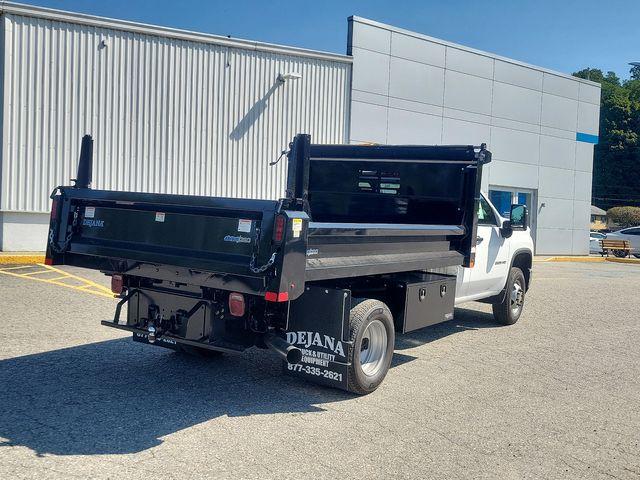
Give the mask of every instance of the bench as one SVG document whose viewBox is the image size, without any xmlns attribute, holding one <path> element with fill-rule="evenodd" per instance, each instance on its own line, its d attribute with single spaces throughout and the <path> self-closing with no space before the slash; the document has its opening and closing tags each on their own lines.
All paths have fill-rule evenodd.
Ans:
<svg viewBox="0 0 640 480">
<path fill-rule="evenodd" d="M 600 242 L 602 249 L 603 253 L 608 257 L 610 251 L 617 257 L 623 258 L 631 255 L 631 250 L 630 241 L 625 240 L 602 239 Z"/>
</svg>

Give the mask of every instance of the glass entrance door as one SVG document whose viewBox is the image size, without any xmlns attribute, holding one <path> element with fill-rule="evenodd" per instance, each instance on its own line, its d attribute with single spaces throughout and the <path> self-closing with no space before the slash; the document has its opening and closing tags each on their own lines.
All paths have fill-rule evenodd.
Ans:
<svg viewBox="0 0 640 480">
<path fill-rule="evenodd" d="M 536 213 L 535 204 L 535 192 L 534 190 L 492 186 L 489 190 L 489 198 L 503 218 L 509 218 L 511 204 L 522 204 L 526 205 L 529 213 L 530 225 L 533 239 L 535 244 Z"/>
</svg>

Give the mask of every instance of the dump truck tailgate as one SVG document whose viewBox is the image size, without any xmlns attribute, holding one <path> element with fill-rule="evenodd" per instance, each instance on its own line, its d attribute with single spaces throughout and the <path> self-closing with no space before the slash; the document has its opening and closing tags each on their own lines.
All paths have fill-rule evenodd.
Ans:
<svg viewBox="0 0 640 480">
<path fill-rule="evenodd" d="M 270 237 L 278 202 L 272 201 L 118 192 L 68 188 L 58 190 L 59 194 L 54 196 L 54 213 L 50 224 L 55 242 L 50 242 L 49 253 L 54 262 L 84 266 L 83 256 L 125 261 L 165 264 L 223 273 L 250 274 L 250 264 L 270 257 Z"/>
</svg>

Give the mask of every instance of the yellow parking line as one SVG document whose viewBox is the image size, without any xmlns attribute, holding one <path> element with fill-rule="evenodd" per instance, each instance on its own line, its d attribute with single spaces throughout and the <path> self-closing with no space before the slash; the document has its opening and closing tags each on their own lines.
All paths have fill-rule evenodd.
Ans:
<svg viewBox="0 0 640 480">
<path fill-rule="evenodd" d="M 39 266 L 43 267 L 49 271 L 54 271 L 64 275 L 65 276 L 57 278 L 72 278 L 85 284 L 84 285 L 78 286 L 69 285 L 52 279 L 40 278 L 10 271 L 6 271 L 6 269 L 0 269 L 0 274 L 41 282 L 64 287 L 113 299 L 115 295 L 108 289 L 90 280 L 85 279 L 76 275 L 70 274 L 56 268 L 40 264 Z M 86 290 L 90 286 L 95 288 L 92 290 Z"/>
<path fill-rule="evenodd" d="M 54 271 L 67 276 L 67 277 L 75 279 L 84 283 L 88 285 L 92 285 L 98 290 L 106 294 L 112 298 L 114 297 L 114 295 L 109 288 L 107 288 L 97 283 L 92 281 L 64 271 L 51 266 L 46 265 L 42 264 L 43 267 L 51 271 Z"/>
<path fill-rule="evenodd" d="M 21 269 L 32 268 L 35 266 L 33 265 L 22 265 L 18 266 L 6 267 L 0 268 L 0 271 L 4 271 Z"/>
<path fill-rule="evenodd" d="M 21 274 L 21 275 L 26 276 L 36 275 L 46 273 L 50 273 L 49 271 L 45 269 L 46 270 L 42 270 L 31 272 L 29 272 Z"/>
</svg>

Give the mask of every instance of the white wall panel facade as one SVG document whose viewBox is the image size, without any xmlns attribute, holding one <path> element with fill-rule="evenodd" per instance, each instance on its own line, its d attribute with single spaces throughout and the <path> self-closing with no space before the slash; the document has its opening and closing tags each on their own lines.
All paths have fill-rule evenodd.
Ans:
<svg viewBox="0 0 640 480">
<path fill-rule="evenodd" d="M 75 176 L 81 138 L 86 132 L 94 136 L 94 187 L 102 189 L 263 198 L 279 198 L 284 191 L 286 161 L 269 168 L 297 131 L 311 134 L 314 142 L 339 143 L 347 141 L 351 62 L 348 57 L 144 26 L 30 7 L 4 6 L 0 17 L 3 59 L 2 92 L 3 103 L 0 202 L 0 211 L 20 213 L 48 212 L 50 190 Z M 302 79 L 279 84 L 277 75 L 286 72 L 300 72 Z M 8 230 L 3 233 L 3 250 L 20 248 Z M 44 236 L 34 243 L 21 239 L 29 248 L 44 247 Z"/>
<path fill-rule="evenodd" d="M 368 20 L 353 16 L 350 20 L 349 52 L 353 55 L 353 85 L 350 141 L 355 142 L 402 143 L 453 143 L 474 144 L 487 143 L 493 154 L 493 162 L 484 170 L 483 189 L 523 191 L 531 194 L 537 254 L 587 254 L 593 149 L 598 133 L 600 88 L 598 84 Z M 369 93 L 375 93 L 375 115 L 372 110 Z M 394 107 L 400 100 L 406 112 L 401 114 Z M 367 89 L 366 84 L 375 82 L 375 91 Z M 365 71 L 367 79 L 358 78 Z M 390 66 L 391 76 L 385 69 Z"/>
</svg>

